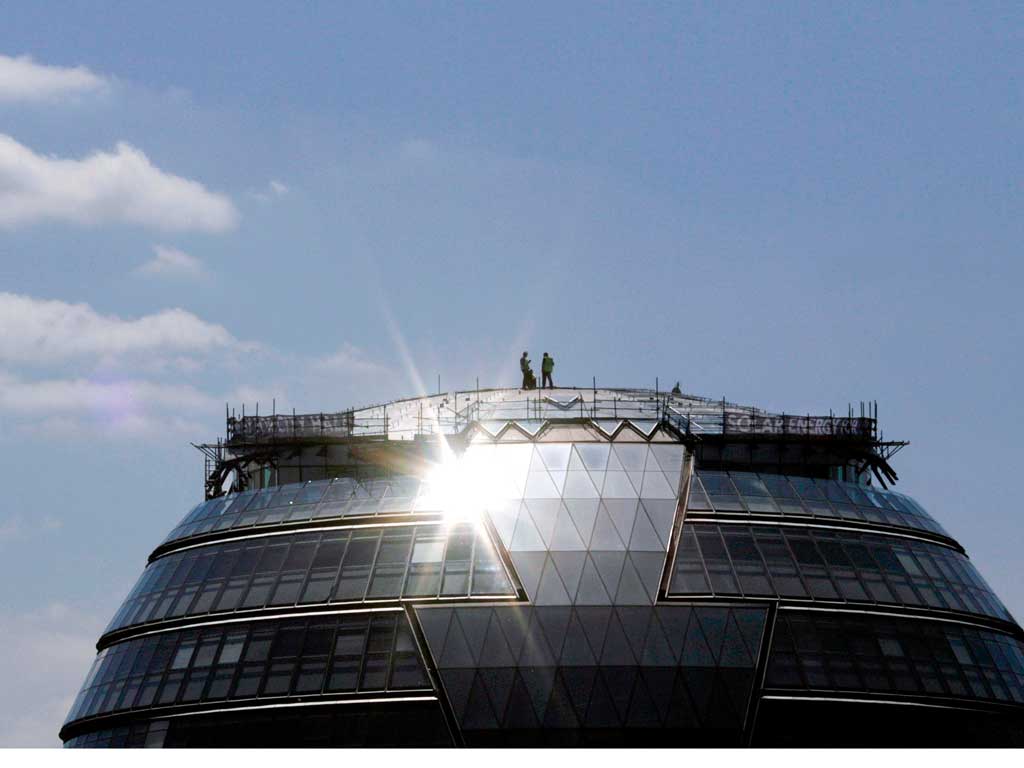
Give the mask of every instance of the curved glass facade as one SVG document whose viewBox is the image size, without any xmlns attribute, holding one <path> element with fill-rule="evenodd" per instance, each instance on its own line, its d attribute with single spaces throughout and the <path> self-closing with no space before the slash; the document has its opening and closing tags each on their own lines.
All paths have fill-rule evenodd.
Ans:
<svg viewBox="0 0 1024 768">
<path fill-rule="evenodd" d="M 68 746 L 618 745 L 669 746 L 819 743 L 802 723 L 827 724 L 836 744 L 903 744 L 928 745 L 941 723 L 943 744 L 1024 745 L 1024 633 L 955 540 L 909 496 L 869 485 L 865 460 L 886 469 L 874 446 L 874 420 L 775 416 L 721 403 L 642 392 L 530 393 L 492 389 L 377 406 L 365 424 L 352 414 L 287 417 L 285 427 L 252 416 L 235 423 L 223 448 L 240 465 L 238 487 L 340 467 L 353 475 L 228 494 L 197 504 L 160 545 L 99 641 L 99 654 L 60 734 Z M 435 426 L 454 440 L 441 447 Z M 970 723 L 964 736 L 948 725 Z"/>
<path fill-rule="evenodd" d="M 268 608 L 409 598 L 514 596 L 516 592 L 485 533 L 468 525 L 448 526 L 438 523 L 426 525 L 376 526 L 234 540 L 165 555 L 149 565 L 106 631 L 184 617 Z"/>
<path fill-rule="evenodd" d="M 312 617 L 294 620 L 236 623 L 149 635 L 113 645 L 100 652 L 68 716 L 68 721 L 128 710 L 156 709 L 189 704 L 318 695 L 431 689 L 404 612 L 386 612 Z"/>
<path fill-rule="evenodd" d="M 695 513 L 710 513 L 734 515 L 756 515 L 808 517 L 823 520 L 840 519 L 921 530 L 949 538 L 949 534 L 914 500 L 900 493 L 840 481 L 760 473 L 699 471 L 692 477 L 687 509 Z"/>
<path fill-rule="evenodd" d="M 798 599 L 900 605 L 973 613 L 1012 622 L 1012 617 L 968 559 L 956 550 L 937 544 L 905 538 L 852 531 L 773 525 L 722 525 L 694 522 L 683 529 L 669 593 L 678 595 L 771 596 Z"/>
<path fill-rule="evenodd" d="M 966 625 L 903 619 L 781 611 L 775 625 L 766 682 L 768 688 L 912 694 L 1024 703 L 1024 642 L 1004 634 Z"/>
</svg>

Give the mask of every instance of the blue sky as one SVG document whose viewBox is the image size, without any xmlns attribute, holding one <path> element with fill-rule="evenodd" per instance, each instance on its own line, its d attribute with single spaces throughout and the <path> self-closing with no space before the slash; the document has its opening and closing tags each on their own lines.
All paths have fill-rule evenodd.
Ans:
<svg viewBox="0 0 1024 768">
<path fill-rule="evenodd" d="M 156 543 L 201 495 L 201 457 L 188 445 L 223 433 L 223 402 L 327 411 L 416 393 L 397 340 L 405 343 L 423 380 L 449 387 L 514 384 L 519 350 L 552 351 L 560 384 L 650 385 L 681 380 L 685 391 L 791 412 L 843 411 L 851 400 L 878 399 L 885 435 L 913 441 L 895 460 L 901 484 L 959 538 L 1013 613 L 1024 615 L 1018 565 L 1024 544 L 1015 484 L 1021 348 L 1024 15 L 1019 4 L 624 4 L 228 3 L 47 3 L 6 3 L 0 35 L 0 451 L 5 493 L 0 510 L 0 635 L 8 649 L 0 707 L 0 745 L 56 744 L 56 730 L 87 669 L 92 645 Z"/>
</svg>

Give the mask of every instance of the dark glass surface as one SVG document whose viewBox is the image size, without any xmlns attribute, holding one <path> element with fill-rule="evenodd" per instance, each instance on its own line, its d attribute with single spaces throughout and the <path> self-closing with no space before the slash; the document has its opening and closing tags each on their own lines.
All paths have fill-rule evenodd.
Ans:
<svg viewBox="0 0 1024 768">
<path fill-rule="evenodd" d="M 115 728 L 102 729 L 77 736 L 64 743 L 67 748 L 130 747 L 221 747 L 246 748 L 273 747 L 408 747 L 451 746 L 451 739 L 438 701 L 373 703 L 369 705 L 349 703 L 343 705 L 213 714 L 133 723 Z"/>
<path fill-rule="evenodd" d="M 389 611 L 219 625 L 198 629 L 158 633 L 116 644 L 100 651 L 66 721 L 121 711 L 203 702 L 374 691 L 427 690 L 431 688 L 404 612 Z"/>
<path fill-rule="evenodd" d="M 883 617 L 825 614 L 784 610 L 779 613 L 773 635 L 766 685 L 770 690 L 788 688 L 926 695 L 988 700 L 1006 703 L 1024 703 L 1024 646 L 1017 640 L 999 632 L 953 623 Z"/>
<path fill-rule="evenodd" d="M 753 687 L 754 673 L 767 611 L 759 607 L 630 606 L 499 606 L 416 606 L 416 612 L 456 718 L 468 744 L 550 743 L 544 732 L 572 730 L 617 732 L 629 728 L 724 731 L 740 733 Z M 520 734 L 514 739 L 495 735 L 503 730 Z"/>
<path fill-rule="evenodd" d="M 438 523 L 413 526 L 373 527 L 255 538 L 199 547 L 161 557 L 148 566 L 106 631 L 174 618 L 257 608 L 408 597 L 506 595 L 516 594 L 484 530 L 465 525 L 446 527 Z"/>
<path fill-rule="evenodd" d="M 948 533 L 914 500 L 903 494 L 847 482 L 791 476 L 736 472 L 695 471 L 691 480 L 687 509 L 695 513 L 797 516 L 825 519 L 845 519 L 921 530 L 948 537 Z"/>
<path fill-rule="evenodd" d="M 773 596 L 788 598 L 913 606 L 980 614 L 1012 622 L 1012 617 L 968 559 L 959 552 L 941 545 L 901 537 L 785 526 L 698 523 L 688 522 L 683 526 L 669 593 L 674 595 Z"/>
</svg>

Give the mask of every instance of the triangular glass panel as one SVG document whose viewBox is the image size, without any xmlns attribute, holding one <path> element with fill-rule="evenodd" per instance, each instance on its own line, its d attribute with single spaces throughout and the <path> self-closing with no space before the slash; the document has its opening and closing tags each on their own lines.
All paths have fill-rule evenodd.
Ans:
<svg viewBox="0 0 1024 768">
<path fill-rule="evenodd" d="M 475 675 L 475 671 L 471 669 L 442 669 L 440 673 L 446 695 L 457 720 L 460 724 L 465 713 Z"/>
<path fill-rule="evenodd" d="M 510 423 L 504 430 L 497 439 L 501 443 L 530 443 L 530 436 L 524 433 L 513 424 Z"/>
<path fill-rule="evenodd" d="M 488 506 L 487 514 L 498 533 L 501 540 L 506 549 L 510 549 L 521 505 L 518 500 L 504 500 L 506 501 L 493 502 Z"/>
<path fill-rule="evenodd" d="M 661 470 L 670 478 L 674 477 L 678 478 L 681 472 L 685 453 L 685 448 L 681 445 L 662 445 L 656 444 L 651 446 L 651 450 Z"/>
<path fill-rule="evenodd" d="M 571 702 L 577 719 L 581 724 L 585 720 L 597 670 L 594 666 L 569 666 L 563 665 L 560 670 L 560 677 Z M 595 662 L 591 661 L 591 665 Z"/>
<path fill-rule="evenodd" d="M 461 625 L 465 639 L 475 660 L 479 662 L 480 656 L 490 619 L 491 608 L 473 607 L 461 607 L 454 609 L 456 618 Z"/>
<path fill-rule="evenodd" d="M 586 715 L 585 726 L 589 728 L 616 728 L 621 726 L 622 722 L 603 677 L 599 669 L 592 688 L 590 701 Z"/>
<path fill-rule="evenodd" d="M 567 606 L 551 607 L 537 607 L 534 612 L 537 623 L 532 626 L 536 632 L 538 623 L 556 660 L 560 655 L 563 647 L 571 613 L 571 608 Z"/>
<path fill-rule="evenodd" d="M 567 499 L 572 498 L 595 499 L 599 497 L 598 489 L 594 485 L 590 478 L 589 472 L 581 471 L 572 471 L 566 472 L 566 477 L 562 492 L 562 496 Z"/>
<path fill-rule="evenodd" d="M 464 636 L 458 620 L 453 620 L 450 624 L 448 634 L 445 643 L 444 651 L 438 662 L 438 666 L 442 668 L 471 668 L 476 666 L 476 661 L 473 656 L 471 649 Z"/>
<path fill-rule="evenodd" d="M 643 484 L 643 477 L 644 473 L 642 471 L 632 470 L 627 470 L 627 476 L 629 477 L 630 481 L 634 488 L 639 493 Z"/>
<path fill-rule="evenodd" d="M 563 506 L 558 513 L 549 547 L 553 550 L 566 551 L 584 551 L 587 547 L 573 522 L 568 510 Z"/>
<path fill-rule="evenodd" d="M 659 423 L 658 421 L 649 419 L 630 419 L 628 423 L 634 429 L 641 433 L 646 437 L 649 438 L 657 427 Z"/>
<path fill-rule="evenodd" d="M 590 543 L 590 550 L 607 551 L 625 551 L 625 545 L 622 541 L 603 504 L 598 513 Z"/>
<path fill-rule="evenodd" d="M 660 724 L 660 718 L 656 707 L 648 691 L 642 673 L 636 681 L 627 717 L 628 726 L 635 727 L 652 727 Z"/>
<path fill-rule="evenodd" d="M 712 653 L 717 663 L 720 656 L 728 614 L 728 608 L 702 607 L 694 612 L 700 623 Z"/>
<path fill-rule="evenodd" d="M 665 552 L 666 548 L 655 531 L 645 511 L 641 508 L 636 516 L 632 531 L 629 538 L 629 549 L 633 551 L 658 552 Z"/>
<path fill-rule="evenodd" d="M 652 601 L 644 586 L 631 561 L 627 558 L 623 569 L 615 599 L 615 605 L 651 605 Z"/>
<path fill-rule="evenodd" d="M 612 437 L 618 429 L 623 423 L 621 420 L 604 419 L 597 419 L 592 422 L 608 437 Z"/>
<path fill-rule="evenodd" d="M 416 606 L 416 617 L 420 624 L 431 654 L 435 659 L 439 659 L 443 654 L 445 641 L 452 612 L 452 608 L 444 608 L 422 607 Z"/>
<path fill-rule="evenodd" d="M 677 496 L 676 490 L 670 485 L 664 473 L 657 471 L 652 471 L 643 473 L 641 492 L 641 497 L 655 499 L 675 499 Z"/>
<path fill-rule="evenodd" d="M 608 463 L 610 450 L 610 445 L 606 443 L 579 443 L 574 446 L 581 458 L 587 470 L 601 472 L 605 471 Z"/>
<path fill-rule="evenodd" d="M 517 672 L 514 678 L 508 705 L 505 712 L 504 727 L 511 729 L 536 729 L 539 725 L 532 696 L 520 673 Z M 546 704 L 546 697 L 543 702 Z"/>
<path fill-rule="evenodd" d="M 547 471 L 532 471 L 528 473 L 524 497 L 528 499 L 534 498 L 549 499 L 555 499 L 560 498 L 561 494 L 559 490 L 555 485 Z"/>
<path fill-rule="evenodd" d="M 675 666 L 678 661 L 667 638 L 656 613 L 650 622 L 641 658 L 641 663 L 646 666 Z"/>
<path fill-rule="evenodd" d="M 753 680 L 753 669 L 719 669 L 719 678 L 728 692 L 732 707 L 740 717 L 744 716 L 749 706 Z"/>
<path fill-rule="evenodd" d="M 649 607 L 638 607 L 616 606 L 615 610 L 634 654 L 638 660 L 642 657 L 644 644 L 653 610 Z"/>
<path fill-rule="evenodd" d="M 734 618 L 728 615 L 719 662 L 719 667 L 753 667 L 753 660 Z"/>
<path fill-rule="evenodd" d="M 521 653 L 529 628 L 529 624 L 532 617 L 532 608 L 524 605 L 504 605 L 494 610 L 494 616 L 504 635 L 513 658 L 518 659 Z"/>
<path fill-rule="evenodd" d="M 568 468 L 571 445 L 566 443 L 553 443 L 551 444 L 537 444 L 536 449 L 541 455 L 548 470 L 565 472 Z"/>
<path fill-rule="evenodd" d="M 525 502 L 537 531 L 542 539 L 544 546 L 549 548 L 558 514 L 561 508 L 561 501 L 553 499 L 530 499 Z"/>
<path fill-rule="evenodd" d="M 542 472 L 547 471 L 547 467 L 540 452 L 538 451 L 536 445 L 534 447 L 529 467 L 529 472 Z"/>
<path fill-rule="evenodd" d="M 633 564 L 644 588 L 648 595 L 651 602 L 655 602 L 659 593 L 664 566 L 665 556 L 663 552 L 634 552 L 629 553 L 629 558 Z"/>
<path fill-rule="evenodd" d="M 519 661 L 520 667 L 550 667 L 555 665 L 557 656 L 552 651 L 538 617 L 536 608 L 534 608 L 521 655 Z"/>
<path fill-rule="evenodd" d="M 558 471 L 550 470 L 549 474 L 560 496 L 564 494 L 564 488 L 567 473 L 563 471 Z"/>
<path fill-rule="evenodd" d="M 479 675 L 475 676 L 461 724 L 464 730 L 485 730 L 497 728 L 498 721 L 493 711 L 490 700 L 483 682 Z"/>
<path fill-rule="evenodd" d="M 521 584 L 531 600 L 535 598 L 547 555 L 546 551 L 523 551 L 511 550 L 510 555 Z"/>
<path fill-rule="evenodd" d="M 618 667 L 606 667 L 600 670 L 608 689 L 611 697 L 621 720 L 625 722 L 637 674 L 637 668 L 633 666 L 622 666 Z"/>
<path fill-rule="evenodd" d="M 537 596 L 532 602 L 537 605 L 570 605 L 572 601 L 554 566 L 553 562 L 548 558 L 537 592 Z"/>
<path fill-rule="evenodd" d="M 665 723 L 666 728 L 683 729 L 692 729 L 700 727 L 700 723 L 693 705 L 685 678 L 682 674 L 677 673 L 673 682 L 672 696 L 669 710 Z"/>
<path fill-rule="evenodd" d="M 546 421 L 542 419 L 532 419 L 528 420 L 515 420 L 513 423 L 531 437 L 535 436 L 544 425 Z"/>
<path fill-rule="evenodd" d="M 491 609 L 492 614 L 480 655 L 479 661 L 480 667 L 510 667 L 515 665 L 515 659 L 502 630 L 498 618 L 493 615 L 495 609 Z M 504 610 L 500 608 L 496 610 Z"/>
<path fill-rule="evenodd" d="M 688 606 L 662 605 L 655 608 L 656 614 L 661 623 L 676 659 L 680 658 L 685 642 L 690 617 L 693 609 Z"/>
<path fill-rule="evenodd" d="M 675 672 L 674 668 L 663 669 L 642 667 L 639 676 L 643 681 L 650 696 L 660 724 L 665 724 L 671 705 L 674 684 Z"/>
<path fill-rule="evenodd" d="M 626 472 L 607 471 L 604 484 L 602 491 L 602 497 L 606 499 L 611 498 L 636 499 L 638 496 L 637 492 L 632 484 L 629 480 Z"/>
<path fill-rule="evenodd" d="M 563 502 L 584 543 L 588 543 L 591 539 L 600 503 L 596 500 L 587 500 L 566 498 Z"/>
<path fill-rule="evenodd" d="M 483 682 L 489 696 L 495 714 L 499 723 L 503 722 L 505 713 L 511 693 L 516 671 L 510 668 L 498 669 L 491 668 L 489 669 L 481 669 L 478 673 L 480 678 Z"/>
<path fill-rule="evenodd" d="M 621 539 L 625 543 L 629 541 L 637 512 L 637 502 L 633 500 L 606 499 L 603 504 Z"/>
<path fill-rule="evenodd" d="M 612 609 L 608 607 L 580 606 L 574 609 L 574 614 L 581 624 L 595 658 L 599 658 L 603 649 L 604 639 L 611 616 Z"/>
<path fill-rule="evenodd" d="M 477 423 L 485 430 L 491 435 L 496 438 L 509 422 L 505 420 L 484 420 Z"/>
<path fill-rule="evenodd" d="M 586 553 L 581 551 L 551 551 L 551 557 L 571 600 L 576 594 L 586 558 Z"/>
<path fill-rule="evenodd" d="M 606 634 L 600 662 L 602 666 L 633 666 L 638 663 L 632 651 L 626 636 L 617 617 L 613 614 L 610 619 Z"/>
<path fill-rule="evenodd" d="M 761 608 L 732 608 L 733 616 L 752 656 L 756 658 L 760 652 L 760 648 L 766 617 L 766 610 Z"/>
<path fill-rule="evenodd" d="M 623 445 L 616 444 L 613 448 L 613 454 L 617 456 L 623 468 L 629 471 L 643 471 L 646 459 L 648 449 L 646 445 L 637 444 Z"/>
<path fill-rule="evenodd" d="M 544 668 L 519 668 L 519 674 L 529 695 L 533 708 L 539 721 L 543 721 L 543 717 L 550 697 L 555 677 L 555 670 L 552 666 Z"/>
<path fill-rule="evenodd" d="M 702 609 L 694 609 L 694 614 L 689 622 L 685 638 L 680 655 L 680 665 L 684 667 L 715 667 L 716 659 L 708 645 L 696 616 L 696 612 Z"/>
<path fill-rule="evenodd" d="M 510 548 L 510 552 L 525 551 L 542 551 L 546 549 L 545 543 L 537 530 L 529 513 L 524 507 L 520 512 Z"/>
<path fill-rule="evenodd" d="M 545 712 L 543 723 L 545 729 L 574 729 L 579 726 L 569 693 L 565 688 L 560 676 L 557 676 Z"/>
<path fill-rule="evenodd" d="M 643 500 L 641 503 L 659 539 L 663 551 L 667 550 L 677 509 L 677 503 L 676 499 L 668 500 L 655 500 Z"/>
<path fill-rule="evenodd" d="M 586 467 L 581 456 L 580 455 L 577 446 L 574 446 L 571 452 L 569 462 L 567 467 L 568 471 L 585 471 Z"/>
<path fill-rule="evenodd" d="M 608 457 L 608 460 L 606 468 L 607 471 L 625 471 L 625 468 L 622 464 L 618 456 L 615 452 L 610 450 Z"/>
<path fill-rule="evenodd" d="M 563 666 L 592 666 L 596 664 L 596 660 L 586 636 L 584 629 L 577 615 L 574 613 L 571 617 L 567 628 L 559 662 Z"/>
<path fill-rule="evenodd" d="M 598 494 L 600 497 L 600 491 L 604 486 L 606 472 L 602 471 L 590 471 L 588 473 L 592 484 L 598 490 Z"/>
<path fill-rule="evenodd" d="M 588 556 L 585 563 L 575 598 L 575 604 L 580 605 L 610 605 L 612 601 L 608 593 L 592 559 Z"/>
<path fill-rule="evenodd" d="M 625 552 L 591 550 L 590 555 L 592 561 L 595 565 L 609 595 L 615 595 L 625 559 Z"/>
</svg>

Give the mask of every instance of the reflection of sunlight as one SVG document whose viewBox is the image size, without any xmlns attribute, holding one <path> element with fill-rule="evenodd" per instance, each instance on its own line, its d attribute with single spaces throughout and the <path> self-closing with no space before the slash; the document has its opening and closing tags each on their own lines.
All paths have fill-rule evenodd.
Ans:
<svg viewBox="0 0 1024 768">
<path fill-rule="evenodd" d="M 426 488 L 422 490 L 420 509 L 441 509 L 448 524 L 462 523 L 481 524 L 483 513 L 493 502 L 501 482 L 500 469 L 495 460 L 493 451 L 476 451 L 471 448 L 458 457 L 442 439 L 441 444 L 441 460 L 432 465 L 424 479 Z"/>
</svg>

